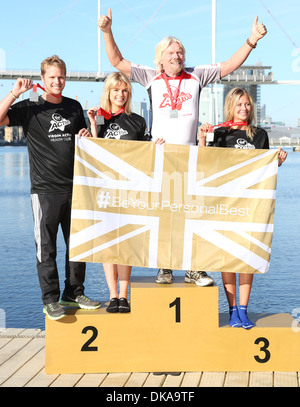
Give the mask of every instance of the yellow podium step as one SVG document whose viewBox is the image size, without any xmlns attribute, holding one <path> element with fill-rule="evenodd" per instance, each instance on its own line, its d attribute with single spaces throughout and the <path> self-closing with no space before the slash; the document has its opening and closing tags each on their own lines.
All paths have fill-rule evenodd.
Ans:
<svg viewBox="0 0 300 407">
<path fill-rule="evenodd" d="M 101 308 L 93 311 L 68 309 L 68 316 L 56 322 L 46 318 L 46 355 L 45 368 L 47 374 L 84 373 L 200 371 L 300 371 L 300 330 L 295 320 L 288 314 L 266 315 L 251 315 L 252 320 L 256 321 L 256 326 L 250 330 L 228 327 L 228 316 L 218 315 L 218 286 L 201 287 L 191 284 L 186 284 L 183 277 L 177 277 L 173 285 L 157 285 L 153 277 L 132 277 L 130 287 L 130 298 L 131 312 L 127 314 L 111 314 L 106 312 L 107 303 L 102 303 Z"/>
</svg>

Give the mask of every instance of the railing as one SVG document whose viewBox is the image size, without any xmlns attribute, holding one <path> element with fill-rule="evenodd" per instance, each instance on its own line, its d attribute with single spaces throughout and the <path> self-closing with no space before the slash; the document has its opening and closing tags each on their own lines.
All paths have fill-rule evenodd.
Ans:
<svg viewBox="0 0 300 407">
<path fill-rule="evenodd" d="M 272 83 L 273 81 L 273 76 L 271 73 L 267 75 L 261 72 L 250 74 L 242 72 L 243 73 L 234 73 L 230 74 L 223 78 L 221 80 L 222 83 L 237 82 L 254 84 L 261 83 Z"/>
<path fill-rule="evenodd" d="M 279 138 L 270 138 L 269 141 L 270 145 L 273 146 L 288 146 L 292 147 L 296 146 L 300 146 L 300 137 L 295 138 L 295 137 L 291 138 L 283 138 L 285 139 Z"/>
<path fill-rule="evenodd" d="M 272 71 L 266 75 L 262 66 L 258 70 L 251 68 L 247 67 L 241 70 L 241 68 L 221 79 L 220 83 L 227 84 L 231 82 L 237 83 L 261 84 L 266 83 L 274 83 Z M 74 71 L 68 71 L 67 74 L 67 79 L 71 81 L 104 81 L 110 72 L 96 72 Z M 0 79 L 15 79 L 19 77 L 23 77 L 30 78 L 36 80 L 40 79 L 40 70 L 12 69 L 7 69 L 5 70 L 0 70 Z M 264 68 L 270 68 L 269 66 Z"/>
<path fill-rule="evenodd" d="M 66 76 L 67 80 L 74 81 L 104 81 L 109 74 L 108 72 L 103 72 L 99 73 L 95 72 L 75 71 L 68 71 Z M 39 70 L 20 70 L 9 69 L 5 70 L 0 70 L 0 79 L 15 79 L 21 77 L 29 78 L 36 80 L 40 80 L 40 75 L 41 75 Z"/>
</svg>

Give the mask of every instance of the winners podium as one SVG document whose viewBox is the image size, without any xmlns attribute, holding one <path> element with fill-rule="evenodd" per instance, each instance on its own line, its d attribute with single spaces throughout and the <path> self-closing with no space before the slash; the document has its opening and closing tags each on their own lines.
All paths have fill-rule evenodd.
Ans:
<svg viewBox="0 0 300 407">
<path fill-rule="evenodd" d="M 295 319 L 289 314 L 262 315 L 252 314 L 248 316 L 257 325 L 248 331 L 242 328 L 231 328 L 228 324 L 228 315 L 218 315 L 218 286 L 202 287 L 185 283 L 183 277 L 176 277 L 172 285 L 160 285 L 155 283 L 155 277 L 132 277 L 130 285 L 130 300 L 131 312 L 127 314 L 111 314 L 106 312 L 107 303 L 102 303 L 98 310 L 69 309 L 66 317 L 58 321 L 53 321 L 46 317 L 46 354 L 45 369 L 47 374 L 131 372 L 231 371 L 300 371 L 300 329 Z"/>
</svg>

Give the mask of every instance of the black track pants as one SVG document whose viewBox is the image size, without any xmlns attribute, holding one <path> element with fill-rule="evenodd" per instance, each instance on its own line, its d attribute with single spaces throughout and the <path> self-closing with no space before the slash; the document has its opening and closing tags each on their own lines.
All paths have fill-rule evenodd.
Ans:
<svg viewBox="0 0 300 407">
<path fill-rule="evenodd" d="M 57 251 L 57 236 L 59 225 L 61 226 L 66 246 L 65 273 L 65 293 L 72 298 L 84 293 L 84 288 L 85 270 L 86 266 L 83 262 L 69 262 L 69 245 L 71 214 L 71 207 L 72 193 L 65 194 L 32 194 L 31 199 L 34 221 L 34 230 L 37 254 L 37 266 L 39 281 L 42 293 L 42 300 L 45 305 L 59 300 L 60 294 L 59 279 L 56 261 Z"/>
</svg>

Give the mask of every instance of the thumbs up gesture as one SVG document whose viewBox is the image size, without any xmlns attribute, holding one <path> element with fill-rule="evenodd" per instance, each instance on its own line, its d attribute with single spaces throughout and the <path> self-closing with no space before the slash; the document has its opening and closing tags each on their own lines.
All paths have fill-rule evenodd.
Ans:
<svg viewBox="0 0 300 407">
<path fill-rule="evenodd" d="M 111 30 L 112 22 L 112 15 L 110 7 L 108 10 L 108 16 L 104 15 L 100 17 L 97 23 L 98 27 L 104 32 L 108 32 Z"/>
<path fill-rule="evenodd" d="M 252 28 L 252 37 L 253 35 L 256 41 L 257 41 L 265 36 L 267 32 L 267 30 L 263 23 L 258 23 L 258 17 L 256 16 L 253 23 Z"/>
</svg>

